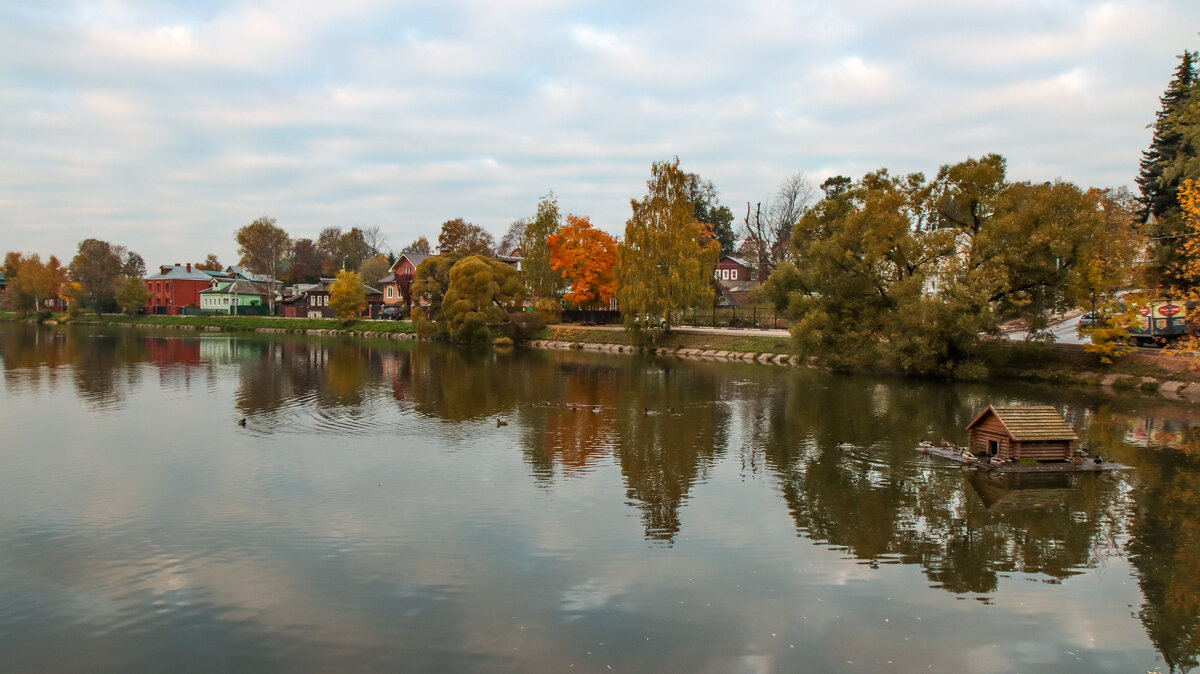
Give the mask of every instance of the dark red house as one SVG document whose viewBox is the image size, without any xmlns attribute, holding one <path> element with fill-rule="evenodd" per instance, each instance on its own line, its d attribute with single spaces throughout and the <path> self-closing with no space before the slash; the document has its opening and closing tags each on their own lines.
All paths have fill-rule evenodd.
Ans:
<svg viewBox="0 0 1200 674">
<path fill-rule="evenodd" d="M 179 315 L 184 308 L 200 308 L 200 292 L 209 289 L 212 285 L 212 277 L 208 274 L 195 268 L 189 263 L 185 265 L 178 264 L 161 266 L 159 273 L 142 279 L 150 296 L 146 305 L 146 313 Z"/>
<path fill-rule="evenodd" d="M 402 305 L 411 310 L 411 294 L 409 290 L 416 268 L 422 261 L 433 256 L 429 254 L 405 252 L 398 257 L 389 270 L 389 274 L 382 279 L 377 280 L 381 287 L 383 306 Z"/>
</svg>

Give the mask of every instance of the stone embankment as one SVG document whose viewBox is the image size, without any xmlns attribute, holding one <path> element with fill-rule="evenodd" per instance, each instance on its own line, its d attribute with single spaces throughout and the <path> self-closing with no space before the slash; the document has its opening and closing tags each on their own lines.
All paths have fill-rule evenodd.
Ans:
<svg viewBox="0 0 1200 674">
<path fill-rule="evenodd" d="M 692 359 L 739 362 L 752 362 L 785 366 L 815 367 L 812 363 L 793 355 L 684 348 L 667 348 L 639 347 L 626 345 L 546 340 L 536 340 L 528 343 L 528 347 L 556 350 L 575 350 L 614 353 L 639 353 Z M 1152 377 L 1134 377 L 1129 375 L 1113 374 L 1106 375 L 1085 372 L 1076 377 L 1074 383 L 1085 385 L 1096 385 L 1109 392 L 1125 390 L 1135 390 L 1148 394 L 1156 394 L 1168 399 L 1195 403 L 1200 402 L 1200 383 L 1169 380 L 1165 381 Z"/>
<path fill-rule="evenodd" d="M 787 354 L 758 353 L 688 348 L 673 349 L 611 344 L 586 343 L 546 340 L 536 340 L 527 343 L 528 347 L 556 350 L 575 350 L 617 353 L 640 353 L 692 359 L 752 362 L 785 366 L 798 366 L 804 364 L 799 357 Z"/>
</svg>

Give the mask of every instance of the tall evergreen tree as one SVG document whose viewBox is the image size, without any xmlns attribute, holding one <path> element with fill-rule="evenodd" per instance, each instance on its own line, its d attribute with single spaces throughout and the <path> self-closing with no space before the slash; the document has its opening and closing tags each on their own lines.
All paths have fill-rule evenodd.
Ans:
<svg viewBox="0 0 1200 674">
<path fill-rule="evenodd" d="M 1186 175 L 1185 166 L 1200 153 L 1196 145 L 1183 129 L 1197 110 L 1195 104 L 1200 101 L 1199 84 L 1196 69 L 1197 53 L 1185 50 L 1173 77 L 1161 99 L 1161 107 L 1156 116 L 1153 138 L 1149 149 L 1144 152 L 1137 181 L 1141 194 L 1142 211 L 1139 218 L 1146 223 L 1144 232 L 1151 240 L 1150 283 L 1176 286 L 1180 280 L 1175 271 L 1182 259 L 1179 249 L 1182 243 L 1182 219 L 1177 193 L 1181 181 L 1192 176 Z"/>
</svg>

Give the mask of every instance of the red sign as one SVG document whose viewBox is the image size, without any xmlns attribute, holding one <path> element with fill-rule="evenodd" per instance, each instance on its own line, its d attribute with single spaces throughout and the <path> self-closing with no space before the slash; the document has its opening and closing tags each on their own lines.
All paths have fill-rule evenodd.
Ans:
<svg viewBox="0 0 1200 674">
<path fill-rule="evenodd" d="M 1144 306 L 1139 309 L 1140 316 L 1148 316 L 1150 313 L 1150 308 Z"/>
<path fill-rule="evenodd" d="M 1169 317 L 1174 315 L 1182 311 L 1180 306 L 1171 304 L 1167 304 L 1158 308 L 1158 312 L 1163 315 Z"/>
</svg>

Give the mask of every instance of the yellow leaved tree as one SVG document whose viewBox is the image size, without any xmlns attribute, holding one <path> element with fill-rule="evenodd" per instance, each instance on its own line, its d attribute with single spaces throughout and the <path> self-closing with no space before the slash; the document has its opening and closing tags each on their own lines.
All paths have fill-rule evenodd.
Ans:
<svg viewBox="0 0 1200 674">
<path fill-rule="evenodd" d="M 352 320 L 364 311 L 367 305 L 366 292 L 361 275 L 353 271 L 341 270 L 330 287 L 329 305 L 334 310 L 336 319 L 342 322 L 348 322 Z"/>
<path fill-rule="evenodd" d="M 661 324 L 669 329 L 683 311 L 711 301 L 713 296 L 710 280 L 721 247 L 709 228 L 694 218 L 694 205 L 688 198 L 687 174 L 679 169 L 679 160 L 676 156 L 672 162 L 654 162 L 650 178 L 647 182 L 648 194 L 640 200 L 631 200 L 632 216 L 626 223 L 625 236 L 617 250 L 617 297 L 627 328 Z"/>
</svg>

